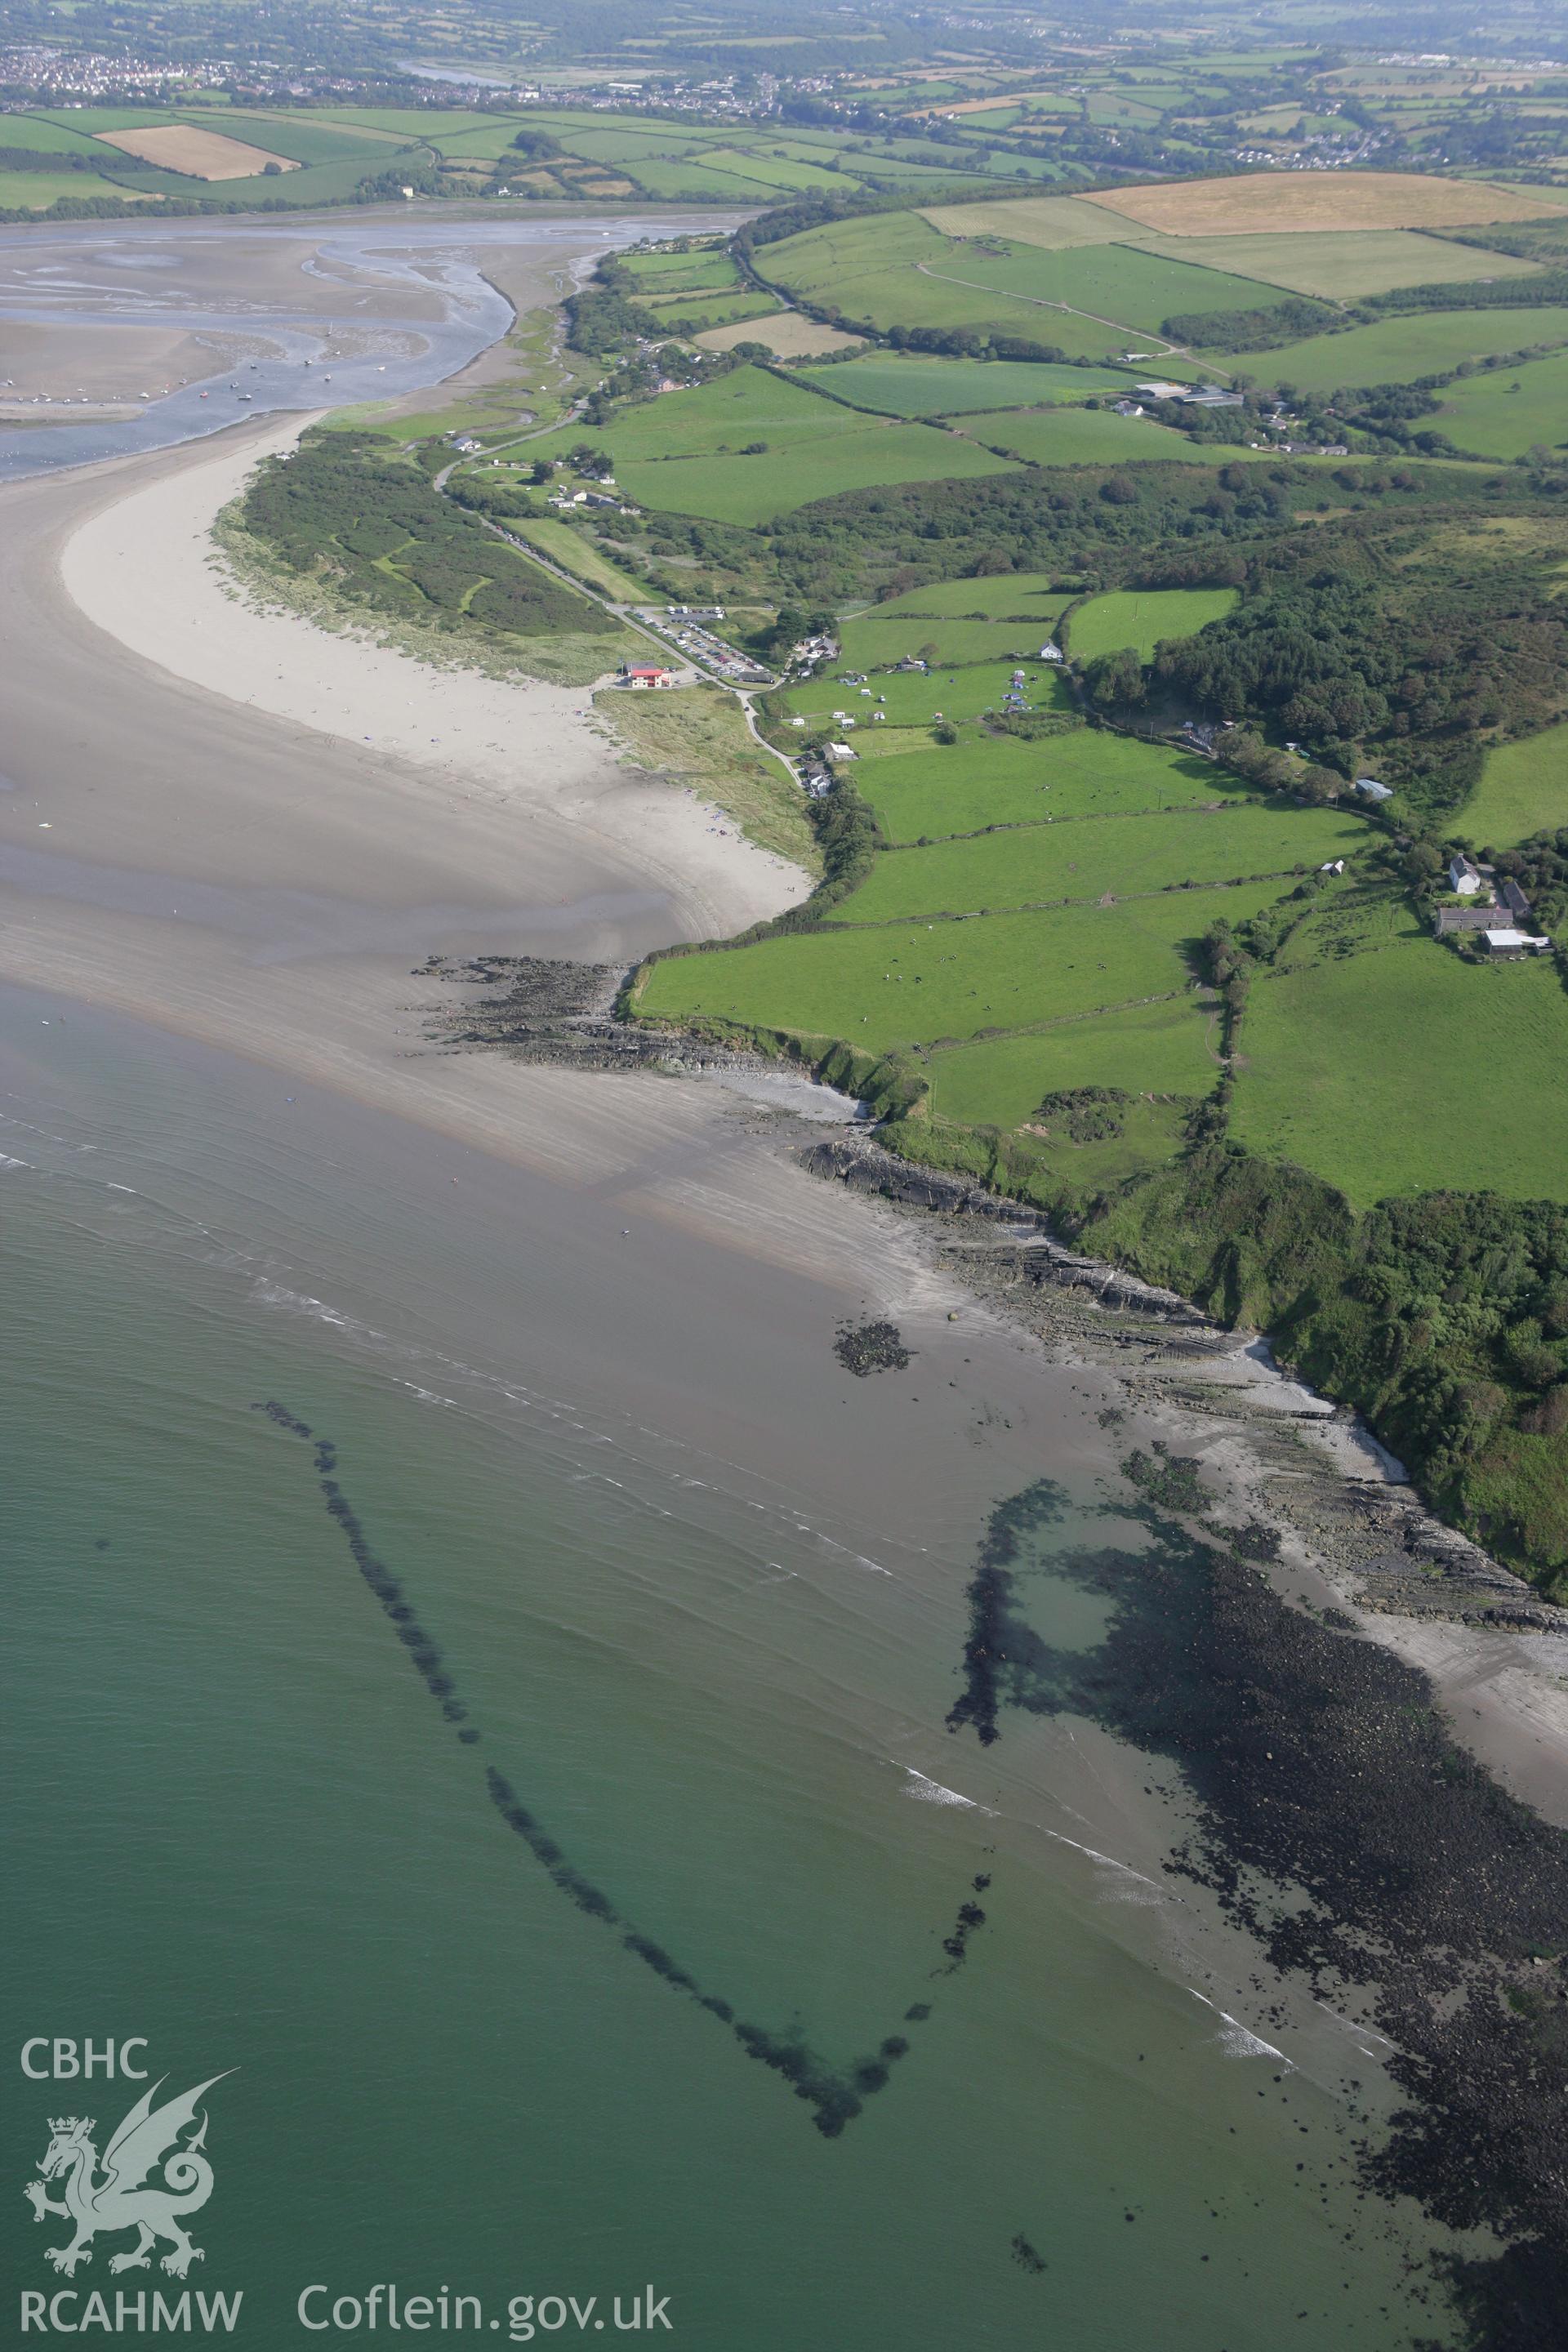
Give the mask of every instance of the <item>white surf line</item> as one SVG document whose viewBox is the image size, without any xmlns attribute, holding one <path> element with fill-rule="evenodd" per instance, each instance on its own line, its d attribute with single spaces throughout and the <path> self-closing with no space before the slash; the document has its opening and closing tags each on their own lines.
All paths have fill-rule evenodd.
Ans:
<svg viewBox="0 0 1568 2352">
<path fill-rule="evenodd" d="M 904 1793 L 916 1801 L 977 1811 L 988 1818 L 997 1818 L 996 1811 L 924 1775 L 912 1767 L 903 1765 L 895 1767 L 903 1772 L 913 1785 L 906 1786 Z M 895 1763 L 897 1759 L 888 1759 L 889 1763 Z"/>
<path fill-rule="evenodd" d="M 1210 2009 L 1221 2021 L 1227 2032 L 1219 2037 L 1235 2056 L 1268 2056 L 1292 2072 L 1299 2070 L 1284 2053 L 1257 2035 L 1195 1988 L 1188 1985 L 1187 1990 L 1194 1999 Z"/>
<path fill-rule="evenodd" d="M 1343 2017 L 1318 1997 L 1313 1995 L 1313 2005 L 1355 2039 L 1363 2035 L 1381 2043 L 1386 2051 L 1397 2052 L 1399 2045 L 1376 2029 L 1362 2021 Z M 1375 2059 L 1379 2053 L 1370 2050 L 1363 2050 L 1362 2053 L 1371 2059 Z"/>
</svg>

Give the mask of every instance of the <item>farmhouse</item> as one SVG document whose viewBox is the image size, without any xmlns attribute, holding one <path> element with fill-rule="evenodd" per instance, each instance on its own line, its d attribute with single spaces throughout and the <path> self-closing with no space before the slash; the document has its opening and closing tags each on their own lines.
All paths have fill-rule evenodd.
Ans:
<svg viewBox="0 0 1568 2352">
<path fill-rule="evenodd" d="M 1462 933 L 1484 932 L 1497 924 L 1497 908 L 1489 906 L 1444 907 L 1437 910 L 1434 921 L 1434 936 L 1439 940 Z"/>
<path fill-rule="evenodd" d="M 1450 887 L 1457 895 L 1468 896 L 1479 892 L 1482 887 L 1482 878 L 1477 867 L 1464 853 L 1456 853 L 1450 861 L 1448 871 Z"/>
</svg>

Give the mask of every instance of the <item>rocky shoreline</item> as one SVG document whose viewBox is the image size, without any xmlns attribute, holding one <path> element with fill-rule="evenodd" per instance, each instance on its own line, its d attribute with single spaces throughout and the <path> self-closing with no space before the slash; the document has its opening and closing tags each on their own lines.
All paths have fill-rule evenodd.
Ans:
<svg viewBox="0 0 1568 2352">
<path fill-rule="evenodd" d="M 1568 1616 L 1426 1507 L 1357 1418 L 1281 1375 L 1262 1341 L 1253 1345 L 1179 1295 L 1063 1244 L 1042 1214 L 944 1171 L 919 1167 L 886 1150 L 870 1132 L 837 1133 L 795 1147 L 806 1172 L 938 1222 L 936 1246 L 944 1265 L 999 1313 L 1049 1345 L 1079 1347 L 1114 1370 L 1134 1399 L 1160 1411 L 1245 1422 L 1254 1448 L 1275 1472 L 1265 1504 L 1331 1573 L 1349 1579 L 1344 1597 L 1364 1612 L 1568 1636 Z M 620 966 L 505 956 L 461 961 L 433 956 L 413 977 L 485 993 L 458 1006 L 425 1008 L 426 1041 L 442 1051 L 493 1050 L 530 1063 L 605 1071 L 642 1069 L 679 1076 L 733 1072 L 776 1077 L 779 1066 L 744 1050 L 618 1018 L 615 1008 L 628 974 Z M 1304 1429 L 1341 1439 L 1335 1452 L 1299 1442 Z M 1361 1475 L 1346 1477 L 1347 1462 L 1359 1454 Z"/>
<path fill-rule="evenodd" d="M 1083 1714 L 1159 1763 L 1175 1764 L 1196 1808 L 1190 1833 L 1166 1862 L 1331 2010 L 1375 2020 L 1400 2105 L 1389 2132 L 1361 2140 L 1353 2156 L 1367 2197 L 1415 2200 L 1434 2223 L 1466 2234 L 1438 2269 L 1475 2352 L 1545 2352 L 1568 2284 L 1568 2233 L 1559 2221 L 1568 2174 L 1568 1841 L 1552 1812 L 1568 1817 L 1568 1617 L 1430 1512 L 1357 1418 L 1293 1381 L 1260 1339 L 1228 1329 L 1180 1296 L 1062 1244 L 1040 1213 L 891 1155 L 864 1129 L 810 1132 L 797 1116 L 752 1109 L 797 1164 L 921 1224 L 931 1258 L 988 1312 L 1072 1364 L 1104 1374 L 1102 1425 L 1127 1430 L 1126 1495 L 1106 1487 L 1107 1543 L 1051 1556 L 1049 1567 L 1113 1605 L 1108 1639 L 1091 1654 L 1053 1652 L 1029 1625 L 1027 1521 L 1054 1511 L 1045 1489 L 999 1504 L 972 1581 L 952 1732 L 994 1742 L 1017 1714 Z M 779 1076 L 776 1062 L 616 1019 L 619 971 L 509 958 L 452 965 L 434 959 L 417 976 L 487 993 L 427 1015 L 431 1045 L 594 1068 Z M 908 1360 L 896 1327 L 874 1318 L 836 1336 L 841 1360 L 862 1375 Z M 1482 1725 L 1479 1685 L 1531 1675 L 1529 1704 L 1510 1691 Z M 1135 1553 L 1109 1535 L 1131 1518 L 1152 1539 Z M 1542 1784 L 1510 1768 L 1533 1740 Z"/>
</svg>

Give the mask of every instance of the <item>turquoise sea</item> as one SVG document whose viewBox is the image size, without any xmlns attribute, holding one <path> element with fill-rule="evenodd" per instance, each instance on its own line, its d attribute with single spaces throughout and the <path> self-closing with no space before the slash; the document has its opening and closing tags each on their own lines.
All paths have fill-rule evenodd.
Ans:
<svg viewBox="0 0 1568 2352">
<path fill-rule="evenodd" d="M 365 2314 L 368 2290 L 479 2298 L 482 2331 L 504 2342 L 614 2331 L 646 2289 L 692 2352 L 931 2352 L 977 2345 L 1074 2352 L 1315 2352 L 1441 2338 L 1442 2310 L 1409 2298 L 1409 2217 L 1358 2203 L 1348 2161 L 1359 2051 L 1300 2039 L 1298 2065 L 1226 2020 L 1226 1990 L 1178 1891 L 1138 1845 L 1142 1769 L 1074 1724 L 1026 1722 L 987 1753 L 942 1732 L 964 1631 L 964 1588 L 989 1508 L 1032 1476 L 1055 1479 L 1089 1512 L 1108 1458 L 1085 1403 L 1007 1342 L 925 1329 L 910 1372 L 855 1383 L 831 1360 L 836 1291 L 563 1187 L 135 1024 L 14 990 L 0 995 L 0 1241 L 4 1275 L 9 2040 L 141 2038 L 166 2095 L 222 2074 L 204 2102 L 215 2182 L 188 2286 L 244 2294 L 237 2334 L 258 2347 L 316 2341 L 298 2315 Z M 14 2061 L 5 2126 L 11 2292 L 178 2291 L 158 2270 L 110 2278 L 110 2238 L 68 2285 L 43 2259 L 66 2230 L 22 2203 L 57 2114 L 91 2113 L 100 2147 L 141 2084 L 26 2078 Z M 1047 1582 L 1056 1639 L 1093 1641 L 1093 1607 Z"/>
</svg>

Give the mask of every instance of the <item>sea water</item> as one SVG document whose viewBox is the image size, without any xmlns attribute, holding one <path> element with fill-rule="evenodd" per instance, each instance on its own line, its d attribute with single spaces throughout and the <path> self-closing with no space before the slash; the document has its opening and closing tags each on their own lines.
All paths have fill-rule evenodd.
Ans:
<svg viewBox="0 0 1568 2352">
<path fill-rule="evenodd" d="M 990 1455 L 949 1397 L 914 1450 L 897 1415 L 937 1406 L 938 1334 L 909 1373 L 853 1384 L 832 1363 L 832 1304 L 821 1286 L 626 1220 L 621 1209 L 134 1024 L 13 989 L 0 996 L 0 1249 L 4 1257 L 10 2042 L 6 2178 L 33 2179 L 55 2116 L 90 2114 L 100 2153 L 142 2082 L 51 2074 L 53 2042 L 125 2044 L 168 2096 L 219 2076 L 202 2101 L 213 2180 L 188 2277 L 108 2268 L 130 2236 L 107 2237 L 68 2282 L 45 2261 L 70 2228 L 12 2199 L 2 2235 L 14 2293 L 92 2292 L 244 2294 L 237 2333 L 267 2347 L 387 2326 L 388 2288 L 499 2342 L 638 2328 L 710 2352 L 930 2352 L 975 2344 L 1089 2352 L 1317 2352 L 1442 2336 L 1442 2314 L 1406 2298 L 1405 2221 L 1357 2202 L 1350 2157 L 1361 2056 L 1299 2069 L 1184 1963 L 1179 1897 L 1157 1864 L 1115 1853 L 1074 1774 L 1089 1727 L 1025 1722 L 989 1752 L 948 1733 L 975 1544 L 1024 1465 L 1066 1497 L 1035 1549 L 1053 1640 L 1092 1645 L 1096 1606 L 1047 1570 L 1104 1505 L 1092 1451 L 1016 1376 L 1030 1424 Z M 964 1358 L 951 1342 L 954 1381 L 1008 1378 L 1002 1356 Z"/>
</svg>

